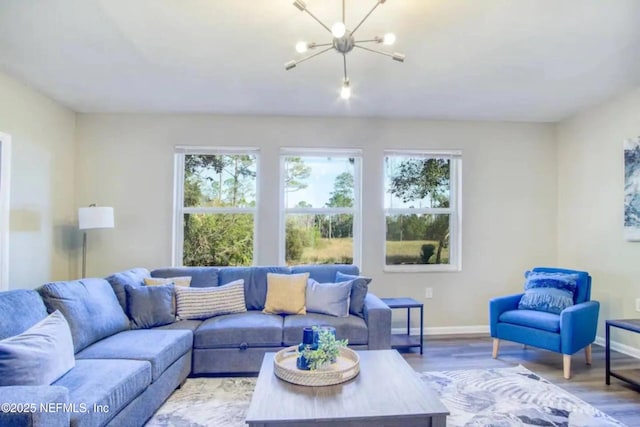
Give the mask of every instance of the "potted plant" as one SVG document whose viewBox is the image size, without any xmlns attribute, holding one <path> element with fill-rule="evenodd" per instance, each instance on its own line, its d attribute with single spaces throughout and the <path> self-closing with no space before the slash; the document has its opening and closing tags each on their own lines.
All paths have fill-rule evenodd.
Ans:
<svg viewBox="0 0 640 427">
<path fill-rule="evenodd" d="M 314 330 L 317 334 L 317 348 L 314 349 L 308 346 L 301 351 L 301 355 L 305 360 L 310 370 L 322 369 L 331 363 L 335 363 L 336 359 L 340 352 L 340 349 L 348 345 L 348 340 L 337 340 L 335 336 L 335 331 L 330 329 L 314 327 Z"/>
</svg>

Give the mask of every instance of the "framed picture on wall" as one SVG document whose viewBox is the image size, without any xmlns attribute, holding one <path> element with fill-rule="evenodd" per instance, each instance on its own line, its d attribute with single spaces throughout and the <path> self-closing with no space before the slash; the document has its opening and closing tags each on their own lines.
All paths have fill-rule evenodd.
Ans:
<svg viewBox="0 0 640 427">
<path fill-rule="evenodd" d="M 625 240 L 632 241 L 640 241 L 640 137 L 629 139 L 624 142 L 624 234 Z"/>
</svg>

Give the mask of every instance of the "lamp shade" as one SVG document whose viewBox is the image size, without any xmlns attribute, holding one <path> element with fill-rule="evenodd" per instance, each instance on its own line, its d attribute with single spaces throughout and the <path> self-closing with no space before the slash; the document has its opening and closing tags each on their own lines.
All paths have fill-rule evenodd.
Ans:
<svg viewBox="0 0 640 427">
<path fill-rule="evenodd" d="M 101 207 L 93 206 L 91 207 L 82 207 L 78 209 L 79 227 L 80 230 L 88 229 L 107 228 L 114 228 L 114 212 L 112 207 Z"/>
</svg>

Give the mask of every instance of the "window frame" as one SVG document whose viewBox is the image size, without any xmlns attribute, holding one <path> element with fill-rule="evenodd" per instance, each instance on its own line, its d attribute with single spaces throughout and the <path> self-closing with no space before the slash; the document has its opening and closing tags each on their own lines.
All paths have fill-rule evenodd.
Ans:
<svg viewBox="0 0 640 427">
<path fill-rule="evenodd" d="M 429 150 L 411 149 L 403 150 L 391 149 L 383 151 L 383 163 L 382 186 L 383 190 L 382 201 L 384 225 L 384 235 L 382 240 L 383 248 L 382 252 L 383 256 L 382 263 L 384 272 L 395 273 L 462 272 L 462 150 Z M 450 167 L 450 208 L 387 208 L 385 204 L 387 195 L 386 169 L 385 165 L 386 159 L 391 156 L 398 156 L 418 158 L 447 158 L 451 160 Z M 423 264 L 387 265 L 386 261 L 387 255 L 386 251 L 387 241 L 387 216 L 392 215 L 409 215 L 412 214 L 450 214 L 449 229 L 449 264 Z"/>
<path fill-rule="evenodd" d="M 328 215 L 343 214 L 353 214 L 353 264 L 361 268 L 362 256 L 362 174 L 363 150 L 354 148 L 303 148 L 281 147 L 279 153 L 280 165 L 279 205 L 278 250 L 278 264 L 286 267 L 286 214 Z M 286 176 L 285 157 L 329 157 L 354 158 L 354 206 L 350 208 L 333 208 L 329 207 L 319 208 L 285 208 L 285 192 Z"/>
<path fill-rule="evenodd" d="M 183 146 L 176 146 L 174 153 L 174 212 L 172 232 L 172 267 L 183 267 L 184 233 L 184 214 L 253 214 L 253 247 L 252 266 L 257 265 L 259 208 L 260 168 L 260 149 L 256 147 L 235 147 L 231 146 L 211 147 Z M 256 188 L 255 207 L 251 208 L 184 207 L 185 155 L 251 155 L 256 157 Z"/>
</svg>

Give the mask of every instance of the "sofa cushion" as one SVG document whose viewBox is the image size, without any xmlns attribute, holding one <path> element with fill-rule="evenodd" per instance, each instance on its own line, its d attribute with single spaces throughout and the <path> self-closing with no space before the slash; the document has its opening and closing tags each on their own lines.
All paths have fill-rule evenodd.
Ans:
<svg viewBox="0 0 640 427">
<path fill-rule="evenodd" d="M 126 302 L 126 295 L 125 286 L 131 286 L 136 287 L 144 285 L 144 277 L 150 277 L 149 271 L 145 268 L 136 268 L 112 274 L 106 278 L 106 279 L 111 285 L 124 312 L 128 313 Z"/>
<path fill-rule="evenodd" d="M 306 290 L 309 273 L 293 274 L 281 274 L 269 273 L 267 276 L 267 294 L 265 304 L 264 312 L 272 314 L 306 314 Z"/>
<path fill-rule="evenodd" d="M 75 353 L 91 344 L 103 338 L 125 330 L 129 328 L 129 320 L 119 303 L 111 286 L 105 279 L 91 278 L 76 281 L 47 283 L 38 289 L 50 313 L 58 309 L 63 314 L 69 324 L 73 338 Z"/>
<path fill-rule="evenodd" d="M 174 322 L 176 317 L 174 295 L 174 284 L 167 285 L 145 286 L 136 287 L 126 286 L 127 300 L 127 304 L 129 311 L 129 317 L 131 320 L 132 328 L 142 329 L 169 324 Z"/>
<path fill-rule="evenodd" d="M 0 386 L 25 385 L 49 385 L 70 370 L 75 364 L 73 343 L 68 323 L 59 311 L 56 311 L 33 326 L 23 333 L 0 341 Z"/>
<path fill-rule="evenodd" d="M 206 288 L 193 288 L 175 287 L 177 312 L 178 318 L 182 320 L 195 319 L 206 319 L 218 315 L 234 313 L 245 312 L 246 310 L 244 295 L 244 283 L 241 279 L 222 286 Z"/>
<path fill-rule="evenodd" d="M 152 367 L 152 382 L 156 380 L 168 367 L 192 348 L 193 336 L 189 330 L 163 330 L 153 329 L 151 330 L 132 330 L 122 332 L 104 339 L 90 346 L 76 355 L 76 359 L 121 359 L 142 360 L 150 362 Z"/>
<path fill-rule="evenodd" d="M 355 276 L 359 275 L 359 271 L 358 266 L 350 264 L 328 264 L 326 265 L 297 265 L 291 267 L 291 273 L 295 274 L 308 272 L 310 275 L 309 277 L 321 283 L 325 283 L 334 282 L 338 272 Z"/>
<path fill-rule="evenodd" d="M 354 275 L 345 274 L 341 272 L 336 272 L 335 282 L 341 282 L 349 280 L 353 280 L 350 297 L 350 313 L 360 317 L 364 317 L 364 303 L 368 290 L 368 286 L 372 279 L 367 277 Z"/>
<path fill-rule="evenodd" d="M 250 311 L 243 313 L 224 315 L 212 318 L 205 321 L 199 326 L 194 335 L 194 348 L 202 349 L 226 347 L 238 347 L 245 345 L 252 347 L 258 347 L 281 346 L 283 321 L 282 316 L 263 313 L 259 311 Z"/>
<path fill-rule="evenodd" d="M 306 307 L 307 313 L 311 312 L 325 314 L 340 317 L 345 317 L 349 315 L 349 305 L 352 281 L 348 281 L 337 283 L 320 283 L 312 279 L 308 279 L 306 291 Z"/>
<path fill-rule="evenodd" d="M 525 292 L 519 303 L 518 308 L 523 309 L 543 311 L 557 314 L 574 303 L 574 297 L 578 275 L 573 274 L 538 272 L 529 272 L 526 277 L 525 287 Z"/>
<path fill-rule="evenodd" d="M 23 289 L 0 292 L 0 339 L 7 338 L 22 333 L 43 319 L 47 317 L 47 310 L 39 294 L 34 290 L 24 290 Z"/>
<path fill-rule="evenodd" d="M 144 279 L 144 284 L 147 286 L 157 286 L 162 285 L 173 284 L 177 286 L 188 287 L 190 286 L 192 280 L 191 276 L 178 276 L 170 278 L 161 278 L 149 277 Z"/>
<path fill-rule="evenodd" d="M 151 365 L 145 361 L 117 359 L 112 360 L 96 359 L 94 360 L 77 360 L 75 367 L 57 381 L 53 385 L 66 387 L 69 391 L 69 403 L 75 404 L 76 409 L 71 414 L 71 427 L 84 427 L 103 426 L 135 398 L 141 394 L 151 383 Z M 94 411 L 94 405 L 99 405 L 109 411 Z"/>
<path fill-rule="evenodd" d="M 218 286 L 220 282 L 218 278 L 219 267 L 171 267 L 169 268 L 164 268 L 151 271 L 151 276 L 161 278 L 169 278 L 185 276 L 190 276 L 191 280 L 190 287 L 205 287 Z"/>
<path fill-rule="evenodd" d="M 283 329 L 283 344 L 287 346 L 296 345 L 302 341 L 302 331 L 304 327 L 321 326 L 333 326 L 336 330 L 336 338 L 341 339 L 348 339 L 350 345 L 368 345 L 368 329 L 364 319 L 356 316 L 340 317 L 336 317 L 323 314 L 311 313 L 304 315 L 291 315 L 284 318 Z"/>
<path fill-rule="evenodd" d="M 164 330 L 188 330 L 194 332 L 199 327 L 202 322 L 201 320 L 179 320 L 173 323 L 156 327 L 153 329 Z"/>
<path fill-rule="evenodd" d="M 499 318 L 499 322 L 509 323 L 511 324 L 545 330 L 550 332 L 559 333 L 560 329 L 560 316 L 557 314 L 539 311 L 519 309 L 517 310 L 512 310 L 502 313 Z"/>
</svg>

